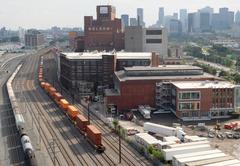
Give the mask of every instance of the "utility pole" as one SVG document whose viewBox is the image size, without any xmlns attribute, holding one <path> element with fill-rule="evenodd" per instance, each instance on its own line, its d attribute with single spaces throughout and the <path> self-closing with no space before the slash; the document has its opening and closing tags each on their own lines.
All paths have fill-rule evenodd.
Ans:
<svg viewBox="0 0 240 166">
<path fill-rule="evenodd" d="M 119 130 L 119 134 L 118 132 L 119 138 L 119 165 L 121 162 L 121 142 L 120 129 L 120 125 L 118 126 Z"/>
</svg>

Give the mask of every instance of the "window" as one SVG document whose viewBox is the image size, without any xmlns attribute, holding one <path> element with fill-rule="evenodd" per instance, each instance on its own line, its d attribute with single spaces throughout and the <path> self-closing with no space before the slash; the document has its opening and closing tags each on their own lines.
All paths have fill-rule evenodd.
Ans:
<svg viewBox="0 0 240 166">
<path fill-rule="evenodd" d="M 179 99 L 182 100 L 199 100 L 200 98 L 200 92 L 180 92 L 179 95 Z"/>
<path fill-rule="evenodd" d="M 158 43 L 162 43 L 162 39 L 146 39 L 146 43 L 148 44 L 152 44 L 150 43 L 154 44 Z"/>
<path fill-rule="evenodd" d="M 179 108 L 180 112 L 182 110 L 199 110 L 200 108 L 200 103 L 198 102 L 180 102 L 179 104 Z"/>
<path fill-rule="evenodd" d="M 146 35 L 161 35 L 162 34 L 162 30 L 146 30 Z"/>
</svg>

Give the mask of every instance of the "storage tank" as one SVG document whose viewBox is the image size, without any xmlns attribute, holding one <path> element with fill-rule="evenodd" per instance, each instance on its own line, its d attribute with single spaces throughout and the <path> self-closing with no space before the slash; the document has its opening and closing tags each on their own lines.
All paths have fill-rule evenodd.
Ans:
<svg viewBox="0 0 240 166">
<path fill-rule="evenodd" d="M 75 121 L 76 120 L 76 116 L 79 114 L 79 110 L 75 107 L 71 105 L 69 105 L 67 109 L 67 113 L 71 120 Z"/>
<path fill-rule="evenodd" d="M 81 132 L 85 133 L 86 132 L 86 128 L 88 124 L 89 126 L 89 122 L 83 115 L 79 114 L 78 114 L 76 118 L 76 125 L 80 130 Z"/>
<path fill-rule="evenodd" d="M 211 150 L 211 149 L 210 145 L 204 144 L 206 145 L 199 145 L 191 146 L 183 147 L 168 149 L 163 149 L 163 155 L 165 160 L 168 161 L 172 160 L 173 156 L 175 155 L 187 153 L 190 153 L 202 151 Z"/>
<path fill-rule="evenodd" d="M 173 165 L 177 165 L 179 159 L 184 158 L 188 158 L 196 156 L 207 155 L 212 154 L 221 153 L 223 152 L 217 149 L 214 150 L 200 151 L 201 152 L 188 153 L 176 155 L 173 156 L 172 163 Z"/>
</svg>

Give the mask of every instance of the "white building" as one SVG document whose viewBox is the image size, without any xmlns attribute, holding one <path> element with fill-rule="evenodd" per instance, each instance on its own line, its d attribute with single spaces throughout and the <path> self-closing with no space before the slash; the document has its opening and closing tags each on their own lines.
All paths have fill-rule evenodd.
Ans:
<svg viewBox="0 0 240 166">
<path fill-rule="evenodd" d="M 159 54 L 163 57 L 167 57 L 168 36 L 167 30 L 164 28 L 145 28 L 138 26 L 134 26 L 136 27 L 130 26 L 132 27 L 126 27 L 125 32 L 125 51 L 132 52 L 155 52 Z"/>
</svg>

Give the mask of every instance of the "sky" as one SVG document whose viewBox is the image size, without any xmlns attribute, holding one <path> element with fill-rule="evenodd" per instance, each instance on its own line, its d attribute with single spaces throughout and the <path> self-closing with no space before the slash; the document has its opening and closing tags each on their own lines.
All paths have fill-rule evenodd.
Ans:
<svg viewBox="0 0 240 166">
<path fill-rule="evenodd" d="M 128 14 L 132 17 L 136 17 L 136 9 L 139 7 L 144 9 L 144 20 L 148 26 L 153 24 L 157 21 L 158 15 L 158 7 L 165 7 L 165 15 L 170 15 L 174 12 L 178 12 L 182 8 L 188 9 L 189 12 L 193 12 L 197 10 L 206 6 L 210 6 L 213 7 L 215 12 L 218 12 L 218 8 L 223 7 L 228 7 L 230 10 L 235 11 L 240 10 L 240 0 L 0 0 L 0 27 L 4 26 L 12 29 L 16 29 L 20 26 L 24 28 L 36 28 L 45 29 L 49 28 L 53 26 L 66 27 L 83 27 L 84 15 L 89 15 L 96 16 L 96 5 L 102 5 L 109 4 L 115 6 L 117 11 L 117 17 L 120 17 L 121 14 Z"/>
</svg>

